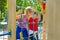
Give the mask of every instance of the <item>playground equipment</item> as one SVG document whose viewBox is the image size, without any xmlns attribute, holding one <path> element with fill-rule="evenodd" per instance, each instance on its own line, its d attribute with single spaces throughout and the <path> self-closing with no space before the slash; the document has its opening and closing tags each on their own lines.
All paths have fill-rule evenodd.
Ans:
<svg viewBox="0 0 60 40">
<path fill-rule="evenodd" d="M 8 5 L 9 3 L 8 8 L 9 6 L 8 11 L 8 32 L 4 34 L 0 34 L 0 36 L 3 36 L 8 35 L 8 40 L 16 40 L 16 36 L 15 38 L 16 34 L 15 36 L 16 32 L 16 17 L 15 19 L 16 15 L 16 0 L 8 0 Z M 45 20 L 46 22 L 45 18 L 46 20 L 45 16 L 44 12 L 45 13 L 44 9 L 42 12 L 43 12 L 43 26 L 44 30 L 43 28 L 44 32 L 43 33 L 44 35 L 42 40 L 46 40 L 46 27 Z"/>
<path fill-rule="evenodd" d="M 1 35 L 0 33 L 0 36 L 8 35 L 8 40 L 15 40 L 15 35 L 16 23 L 16 18 L 15 20 L 16 14 L 16 8 L 15 10 L 16 6 L 16 0 L 8 0 L 8 5 L 9 3 L 8 8 L 8 22 L 7 20 L 8 26 L 7 24 L 8 28 L 8 30 L 7 28 L 8 32 Z M 11 29 L 11 30 L 10 31 L 10 29 Z M 4 40 L 4 39 L 3 38 L 3 40 Z"/>
<path fill-rule="evenodd" d="M 5 27 L 7 24 L 7 22 L 0 22 L 0 26 Z M 0 36 L 11 35 L 11 32 L 5 32 L 7 33 L 0 34 Z M 4 30 L 4 28 L 1 29 Z"/>
</svg>

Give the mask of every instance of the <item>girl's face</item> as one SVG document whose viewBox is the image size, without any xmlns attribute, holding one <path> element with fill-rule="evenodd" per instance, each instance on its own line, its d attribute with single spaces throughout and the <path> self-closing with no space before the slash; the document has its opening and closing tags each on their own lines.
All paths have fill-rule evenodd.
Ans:
<svg viewBox="0 0 60 40">
<path fill-rule="evenodd" d="M 29 10 L 26 10 L 26 15 L 30 16 L 32 14 L 31 9 L 27 9 Z"/>
<path fill-rule="evenodd" d="M 16 17 L 17 20 L 21 18 L 20 14 L 19 16 L 18 14 Z"/>
</svg>

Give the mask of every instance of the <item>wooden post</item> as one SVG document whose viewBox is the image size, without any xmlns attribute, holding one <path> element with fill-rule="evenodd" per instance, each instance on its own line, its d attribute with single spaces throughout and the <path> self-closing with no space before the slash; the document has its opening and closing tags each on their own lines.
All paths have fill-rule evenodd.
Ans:
<svg viewBox="0 0 60 40">
<path fill-rule="evenodd" d="M 8 31 L 10 32 L 11 30 L 12 35 L 10 36 L 8 36 L 8 40 L 16 40 L 15 31 L 16 33 L 16 0 L 8 0 Z"/>
<path fill-rule="evenodd" d="M 60 5 L 60 0 L 47 0 L 47 5 L 46 9 L 47 7 L 46 13 L 47 17 L 47 21 L 46 21 L 48 29 L 48 39 L 46 40 L 60 40 L 60 7 L 59 3 Z"/>
</svg>

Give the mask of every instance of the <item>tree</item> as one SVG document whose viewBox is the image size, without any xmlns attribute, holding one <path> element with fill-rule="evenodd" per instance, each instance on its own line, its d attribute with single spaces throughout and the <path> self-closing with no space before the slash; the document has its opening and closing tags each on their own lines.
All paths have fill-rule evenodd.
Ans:
<svg viewBox="0 0 60 40">
<path fill-rule="evenodd" d="M 1 5 L 0 3 L 1 7 L 1 11 L 2 13 L 6 11 L 7 9 L 6 4 L 7 6 L 7 0 L 1 0 Z"/>
<path fill-rule="evenodd" d="M 28 6 L 34 7 L 37 12 L 40 11 L 41 11 L 41 6 L 39 0 L 16 0 L 17 3 L 15 4 L 17 5 L 16 8 L 17 8 L 16 11 L 17 11 L 22 8 L 24 9 Z"/>
<path fill-rule="evenodd" d="M 7 4 L 7 0 L 0 0 L 0 21 L 2 21 L 3 20 L 5 16 L 5 12 L 8 11 Z"/>
</svg>

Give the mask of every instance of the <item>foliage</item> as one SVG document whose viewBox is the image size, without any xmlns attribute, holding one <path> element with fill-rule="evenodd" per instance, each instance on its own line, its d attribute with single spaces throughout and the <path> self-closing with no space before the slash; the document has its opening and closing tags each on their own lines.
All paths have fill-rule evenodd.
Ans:
<svg viewBox="0 0 60 40">
<path fill-rule="evenodd" d="M 0 21 L 4 20 L 5 14 L 5 13 L 8 9 L 7 4 L 7 0 L 0 0 Z"/>
<path fill-rule="evenodd" d="M 6 11 L 7 9 L 6 4 L 7 6 L 7 0 L 1 0 L 1 4 L 0 2 L 1 7 L 1 11 L 2 13 Z"/>
<path fill-rule="evenodd" d="M 24 9 L 28 6 L 34 7 L 37 12 L 40 11 L 41 11 L 41 7 L 40 2 L 39 0 L 16 0 L 17 4 L 16 2 L 17 8 L 17 10 L 15 11 L 17 11 L 22 8 Z"/>
<path fill-rule="evenodd" d="M 22 8 L 23 9 L 24 9 L 28 6 L 34 7 L 37 12 L 40 11 L 41 11 L 41 6 L 39 0 L 16 0 L 16 11 L 17 11 Z M 8 9 L 7 4 L 7 0 L 0 0 L 0 21 L 4 19 L 6 12 L 7 14 Z"/>
</svg>

